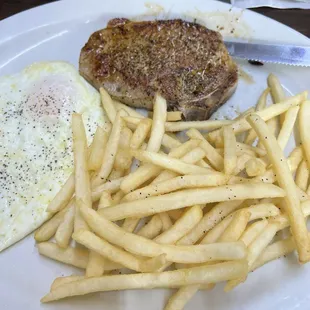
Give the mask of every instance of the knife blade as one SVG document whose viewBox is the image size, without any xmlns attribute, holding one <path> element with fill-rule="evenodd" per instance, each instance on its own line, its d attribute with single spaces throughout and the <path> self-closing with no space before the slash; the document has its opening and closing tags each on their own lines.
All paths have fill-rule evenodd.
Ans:
<svg viewBox="0 0 310 310">
<path fill-rule="evenodd" d="M 310 47 L 290 45 L 270 44 L 252 43 L 224 41 L 225 44 L 229 53 L 233 57 L 235 57 L 254 61 L 276 63 L 299 66 L 310 66 Z"/>
</svg>

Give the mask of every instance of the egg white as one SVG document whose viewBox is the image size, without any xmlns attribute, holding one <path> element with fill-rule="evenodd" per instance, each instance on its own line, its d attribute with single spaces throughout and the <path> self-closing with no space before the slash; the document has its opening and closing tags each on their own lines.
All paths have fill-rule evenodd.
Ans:
<svg viewBox="0 0 310 310">
<path fill-rule="evenodd" d="M 41 225 L 51 215 L 45 211 L 48 205 L 73 170 L 72 138 L 71 119 L 72 112 L 82 113 L 86 129 L 88 140 L 90 142 L 98 124 L 104 127 L 106 119 L 100 101 L 100 94 L 82 78 L 73 66 L 64 62 L 35 63 L 17 74 L 0 78 L 0 251 L 18 241 Z"/>
</svg>

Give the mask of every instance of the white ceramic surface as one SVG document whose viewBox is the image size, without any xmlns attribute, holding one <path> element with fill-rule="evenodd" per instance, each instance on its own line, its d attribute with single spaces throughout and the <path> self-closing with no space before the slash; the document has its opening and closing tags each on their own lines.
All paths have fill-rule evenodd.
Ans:
<svg viewBox="0 0 310 310">
<path fill-rule="evenodd" d="M 11 74 L 36 61 L 57 60 L 67 61 L 77 66 L 80 49 L 93 31 L 103 28 L 109 19 L 115 17 L 129 17 L 139 19 L 179 17 L 191 20 L 195 18 L 209 27 L 220 30 L 223 34 L 234 38 L 255 39 L 266 41 L 310 45 L 310 40 L 290 28 L 252 12 L 232 9 L 227 4 L 204 0 L 158 0 L 154 3 L 135 0 L 128 1 L 122 0 L 105 1 L 99 0 L 69 0 L 57 2 L 27 11 L 0 22 L 0 75 Z M 0 310 L 38 309 L 81 310 L 87 309 L 91 310 L 108 309 L 115 310 L 162 309 L 170 293 L 164 290 L 134 291 L 105 293 L 76 298 L 42 306 L 39 300 L 49 289 L 51 283 L 55 277 L 79 272 L 78 270 L 39 256 L 35 247 L 33 236 L 31 235 L 0 254 Z M 310 284 L 310 265 L 299 266 L 293 254 L 269 264 L 249 275 L 247 282 L 228 294 L 224 293 L 221 284 L 210 292 L 201 292 L 188 304 L 187 309 L 237 310 L 309 309 L 310 295 L 308 288 Z M 262 67 L 254 67 L 243 61 L 237 61 L 241 68 L 249 75 L 247 79 L 241 78 L 237 92 L 216 116 L 231 116 L 254 105 L 260 93 L 266 86 L 266 77 L 271 72 L 277 73 L 288 93 L 293 93 L 309 88 L 310 69 L 267 64 Z"/>
</svg>

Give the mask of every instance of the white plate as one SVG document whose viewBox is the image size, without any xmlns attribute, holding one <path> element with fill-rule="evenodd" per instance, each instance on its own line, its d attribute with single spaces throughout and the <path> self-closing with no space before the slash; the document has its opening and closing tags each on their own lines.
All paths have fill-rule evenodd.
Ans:
<svg viewBox="0 0 310 310">
<path fill-rule="evenodd" d="M 309 39 L 281 24 L 249 11 L 231 10 L 229 5 L 218 2 L 193 0 L 189 1 L 157 0 L 156 5 L 137 0 L 133 1 L 69 0 L 50 4 L 22 13 L 0 22 L 0 75 L 13 73 L 34 62 L 48 60 L 66 60 L 77 66 L 80 49 L 93 31 L 104 27 L 109 19 L 113 17 L 150 18 L 159 17 L 180 17 L 190 19 L 195 17 L 209 27 L 217 29 L 224 27 L 221 31 L 224 35 L 275 42 L 310 45 Z M 0 254 L 0 309 L 16 310 L 25 309 L 55 309 L 62 310 L 67 309 L 84 310 L 109 309 L 113 310 L 124 309 L 128 310 L 145 309 L 151 310 L 162 309 L 170 292 L 162 290 L 115 292 L 71 299 L 48 305 L 41 305 L 39 300 L 49 289 L 51 283 L 55 277 L 79 272 L 75 269 L 38 256 L 33 236 L 29 236 L 7 250 Z M 310 265 L 299 266 L 293 256 L 270 263 L 249 276 L 245 284 L 240 286 L 231 293 L 224 294 L 220 285 L 212 292 L 199 292 L 186 308 L 188 309 L 214 309 L 218 310 L 265 309 L 309 309 Z M 259 94 L 266 86 L 266 78 L 269 72 L 276 73 L 289 93 L 296 93 L 309 87 L 310 69 L 270 65 L 255 67 L 240 61 L 241 68 L 252 77 L 254 83 L 241 79 L 236 93 L 221 111 L 221 115 L 230 115 L 254 105 Z"/>
</svg>

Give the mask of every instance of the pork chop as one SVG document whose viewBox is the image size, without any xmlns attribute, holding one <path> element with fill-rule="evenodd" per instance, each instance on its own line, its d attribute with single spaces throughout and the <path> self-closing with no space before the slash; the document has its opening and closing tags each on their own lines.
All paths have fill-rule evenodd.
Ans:
<svg viewBox="0 0 310 310">
<path fill-rule="evenodd" d="M 223 42 L 220 34 L 196 23 L 187 22 L 179 19 L 136 22 L 120 18 L 111 20 L 106 28 L 93 33 L 81 51 L 79 65 L 80 74 L 96 88 L 104 87 L 113 98 L 134 107 L 152 109 L 154 95 L 157 91 L 167 100 L 169 111 L 181 111 L 186 120 L 205 120 L 232 95 L 236 87 L 238 78 L 237 67 L 229 55 Z"/>
</svg>

